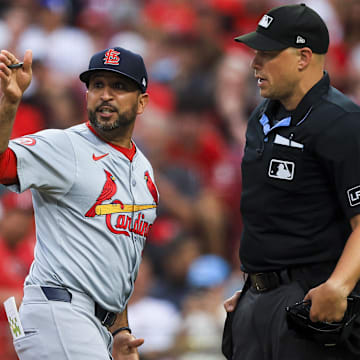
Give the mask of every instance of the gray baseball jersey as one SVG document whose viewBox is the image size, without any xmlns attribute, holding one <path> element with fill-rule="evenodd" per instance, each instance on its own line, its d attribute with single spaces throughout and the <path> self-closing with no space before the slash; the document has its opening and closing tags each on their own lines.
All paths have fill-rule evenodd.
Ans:
<svg viewBox="0 0 360 360">
<path fill-rule="evenodd" d="M 115 147 L 103 141 L 85 123 L 65 130 L 45 130 L 33 135 L 10 141 L 9 147 L 16 153 L 19 185 L 11 185 L 10 189 L 19 192 L 32 188 L 37 240 L 35 251 L 35 258 L 25 284 L 62 286 L 86 293 L 105 309 L 115 312 L 122 312 L 132 292 L 141 259 L 141 255 L 147 235 L 156 217 L 156 209 L 158 201 L 158 193 L 154 183 L 153 171 L 149 162 L 137 147 L 132 161 Z"/>
</svg>

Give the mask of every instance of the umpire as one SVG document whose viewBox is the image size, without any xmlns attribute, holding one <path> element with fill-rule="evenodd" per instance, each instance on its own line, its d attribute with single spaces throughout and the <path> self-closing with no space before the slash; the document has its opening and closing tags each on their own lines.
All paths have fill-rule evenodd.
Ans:
<svg viewBox="0 0 360 360">
<path fill-rule="evenodd" d="M 285 307 L 303 300 L 311 300 L 310 318 L 315 324 L 342 321 L 348 305 L 347 297 L 356 289 L 360 276 L 360 107 L 330 85 L 329 75 L 324 69 L 325 57 L 329 43 L 328 28 L 319 15 L 309 7 L 302 4 L 276 7 L 263 16 L 254 32 L 240 36 L 234 39 L 254 49 L 254 57 L 251 65 L 263 100 L 250 117 L 247 131 L 245 152 L 242 165 L 243 185 L 241 204 L 244 227 L 240 248 L 240 261 L 247 278 L 244 289 L 225 302 L 225 307 L 228 312 L 223 339 L 223 351 L 228 359 L 255 360 L 352 359 L 359 358 L 360 339 L 357 321 L 346 343 L 328 347 L 311 340 L 288 326 Z"/>
</svg>

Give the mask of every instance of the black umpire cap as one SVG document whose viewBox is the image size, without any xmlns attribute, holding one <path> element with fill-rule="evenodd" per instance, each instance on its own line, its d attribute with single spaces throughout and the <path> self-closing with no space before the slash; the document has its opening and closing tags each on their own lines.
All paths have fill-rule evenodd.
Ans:
<svg viewBox="0 0 360 360">
<path fill-rule="evenodd" d="M 143 59 L 140 55 L 120 47 L 112 47 L 114 48 L 109 48 L 97 53 L 91 57 L 88 69 L 80 74 L 80 80 L 88 86 L 90 75 L 95 72 L 102 70 L 111 71 L 125 76 L 136 82 L 142 93 L 146 92 L 148 80 L 147 73 Z"/>
<path fill-rule="evenodd" d="M 261 19 L 258 24 L 256 31 L 236 37 L 235 41 L 241 42 L 254 49 L 264 51 L 281 50 L 290 47 L 300 48 L 309 47 L 314 53 L 323 54 L 327 52 L 329 44 L 329 33 L 326 25 L 318 13 L 304 4 L 299 4 L 295 5 L 287 5 L 276 7 L 267 12 Z"/>
</svg>

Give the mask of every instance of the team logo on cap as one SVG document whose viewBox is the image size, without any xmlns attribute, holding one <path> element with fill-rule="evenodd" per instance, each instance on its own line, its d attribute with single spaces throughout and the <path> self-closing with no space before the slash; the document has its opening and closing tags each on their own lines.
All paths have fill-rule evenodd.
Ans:
<svg viewBox="0 0 360 360">
<path fill-rule="evenodd" d="M 272 22 L 273 21 L 273 17 L 270 16 L 265 14 L 261 19 L 258 24 L 260 26 L 265 27 L 263 28 L 268 28 Z"/>
<path fill-rule="evenodd" d="M 145 77 L 143 77 L 141 82 L 143 87 L 146 87 L 147 83 Z"/>
<path fill-rule="evenodd" d="M 118 55 L 121 53 L 113 49 L 110 49 L 106 51 L 105 56 L 103 60 L 104 60 L 104 64 L 117 65 L 119 65 L 120 58 Z"/>
</svg>

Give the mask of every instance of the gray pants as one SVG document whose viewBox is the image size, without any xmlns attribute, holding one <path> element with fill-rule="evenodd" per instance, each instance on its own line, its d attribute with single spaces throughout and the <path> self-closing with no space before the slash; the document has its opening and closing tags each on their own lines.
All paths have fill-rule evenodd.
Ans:
<svg viewBox="0 0 360 360">
<path fill-rule="evenodd" d="M 14 341 L 14 346 L 20 360 L 46 360 L 50 359 L 63 360 L 107 360 L 112 359 L 111 355 L 113 339 L 109 331 L 100 322 L 95 316 L 94 311 L 94 301 L 83 293 L 72 291 L 72 299 L 71 303 L 58 301 L 49 301 L 39 286 L 30 285 L 25 287 L 23 301 L 19 311 L 21 320 L 26 336 Z"/>
</svg>

